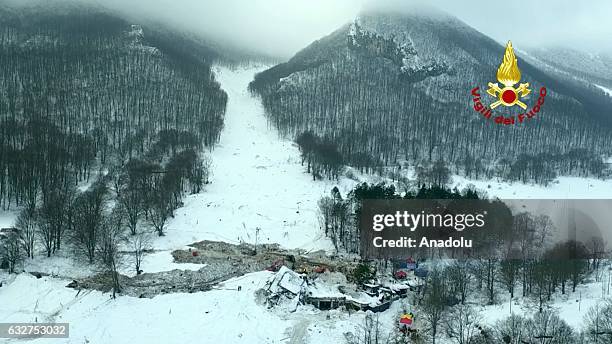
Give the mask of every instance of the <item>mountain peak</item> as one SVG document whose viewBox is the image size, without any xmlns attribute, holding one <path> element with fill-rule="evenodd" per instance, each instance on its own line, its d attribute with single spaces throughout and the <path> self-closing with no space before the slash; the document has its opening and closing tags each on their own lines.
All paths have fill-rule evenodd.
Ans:
<svg viewBox="0 0 612 344">
<path fill-rule="evenodd" d="M 454 16 L 426 2 L 420 1 L 385 1 L 378 3 L 370 3 L 364 6 L 359 16 L 375 15 L 398 16 L 411 16 L 418 17 L 441 20 L 456 19 Z"/>
</svg>

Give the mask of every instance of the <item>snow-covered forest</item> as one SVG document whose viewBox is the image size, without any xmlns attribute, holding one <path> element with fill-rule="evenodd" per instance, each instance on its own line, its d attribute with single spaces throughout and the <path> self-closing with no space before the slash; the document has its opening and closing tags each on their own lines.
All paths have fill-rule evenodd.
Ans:
<svg viewBox="0 0 612 344">
<path fill-rule="evenodd" d="M 251 85 L 251 89 L 261 96 L 271 122 L 284 134 L 294 138 L 312 131 L 320 140 L 334 145 L 338 161 L 370 169 L 386 166 L 397 167 L 408 161 L 412 166 L 428 166 L 441 160 L 456 173 L 472 178 L 487 178 L 500 177 L 506 180 L 547 184 L 559 176 L 582 176 L 604 177 L 610 174 L 601 156 L 610 155 L 610 114 L 611 99 L 591 84 L 587 85 L 574 80 L 552 78 L 537 65 L 524 60 L 519 62 L 524 78 L 530 79 L 534 88 L 545 86 L 551 91 L 538 120 L 513 128 L 507 128 L 487 121 L 475 114 L 469 105 L 471 89 L 492 81 L 503 51 L 499 44 L 447 14 L 440 12 L 433 15 L 364 13 L 353 23 L 343 27 L 305 48 L 288 61 L 259 74 Z M 532 95 L 529 103 L 538 98 Z"/>
<path fill-rule="evenodd" d="M 612 265 L 606 227 L 596 234 L 577 227 L 571 237 L 550 216 L 526 207 L 514 208 L 503 199 L 611 199 L 611 97 L 600 91 L 612 86 L 608 77 L 596 78 L 597 71 L 609 68 L 604 59 L 571 51 L 565 61 L 548 51 L 518 52 L 524 78 L 551 90 L 540 119 L 515 128 L 496 126 L 471 112 L 470 88 L 492 81 L 504 47 L 452 16 L 435 12 L 406 14 L 367 12 L 307 47 L 286 62 L 271 62 L 269 54 L 259 54 L 157 20 L 143 20 L 87 3 L 25 7 L 0 3 L 0 338 L 8 343 L 179 343 L 197 341 L 208 343 L 477 344 L 598 344 L 612 341 Z M 365 200 L 426 200 L 445 203 L 478 200 L 507 215 L 510 223 L 487 231 L 463 234 L 477 241 L 476 248 L 422 248 L 406 251 L 406 258 L 368 257 L 360 241 L 367 230 L 360 221 Z M 69 323 L 68 338 L 7 338 L 2 326 L 15 323 Z M 592 66 L 579 70 L 584 60 Z"/>
<path fill-rule="evenodd" d="M 3 7 L 0 17 L 1 24 L 0 45 L 3 63 L 0 92 L 3 96 L 0 109 L 0 199 L 3 209 L 21 209 L 15 225 L 26 239 L 25 254 L 33 258 L 35 248 L 33 237 L 40 238 L 48 257 L 68 241 L 80 247 L 92 264 L 100 241 L 99 232 L 112 232 L 116 220 L 104 214 L 108 201 L 116 202 L 115 211 L 125 218 L 132 234 L 137 235 L 137 222 L 147 219 L 159 235 L 163 235 L 166 221 L 180 204 L 183 194 L 201 191 L 206 180 L 207 166 L 202 163 L 201 152 L 219 139 L 227 96 L 215 81 L 208 62 L 209 58 L 202 49 L 193 51 L 189 41 L 166 37 L 163 32 L 149 31 L 145 40 L 143 28 L 103 12 L 73 9 L 64 15 L 47 15 L 33 11 L 16 14 Z"/>
</svg>

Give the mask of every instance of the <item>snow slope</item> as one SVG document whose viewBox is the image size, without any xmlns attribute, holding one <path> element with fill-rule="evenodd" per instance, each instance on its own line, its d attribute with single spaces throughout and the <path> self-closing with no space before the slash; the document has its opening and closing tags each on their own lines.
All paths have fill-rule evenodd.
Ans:
<svg viewBox="0 0 612 344">
<path fill-rule="evenodd" d="M 300 248 L 308 250 L 332 248 L 330 241 L 325 238 L 317 219 L 317 202 L 323 194 L 328 194 L 335 183 L 324 181 L 312 181 L 311 176 L 305 173 L 305 167 L 301 166 L 299 150 L 292 141 L 279 137 L 276 131 L 268 126 L 260 100 L 252 96 L 247 90 L 248 84 L 257 72 L 266 68 L 231 69 L 224 67 L 216 67 L 215 73 L 222 87 L 229 95 L 224 127 L 219 143 L 211 153 L 212 167 L 211 184 L 207 185 L 203 193 L 186 197 L 184 206 L 176 211 L 176 216 L 169 224 L 166 237 L 157 241 L 156 248 L 163 249 L 177 248 L 197 240 L 209 239 L 236 243 L 243 241 L 252 243 L 256 242 L 256 229 L 261 228 L 257 237 L 258 243 L 278 243 L 287 248 Z M 352 186 L 347 180 L 346 190 Z"/>
</svg>

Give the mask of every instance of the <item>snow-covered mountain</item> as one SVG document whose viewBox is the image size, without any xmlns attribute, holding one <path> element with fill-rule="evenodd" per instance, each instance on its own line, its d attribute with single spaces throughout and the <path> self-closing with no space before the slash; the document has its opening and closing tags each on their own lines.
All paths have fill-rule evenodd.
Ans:
<svg viewBox="0 0 612 344">
<path fill-rule="evenodd" d="M 603 53 L 597 54 L 591 54 L 572 49 L 559 47 L 553 48 L 536 48 L 528 50 L 530 56 L 535 58 L 534 64 L 542 63 L 539 66 L 543 68 L 548 68 L 551 73 L 555 73 L 581 79 L 591 83 L 600 85 L 606 88 L 612 88 L 612 56 Z"/>
<path fill-rule="evenodd" d="M 600 155 L 609 156 L 612 152 L 611 139 L 612 99 L 593 87 L 579 83 L 570 83 L 549 70 L 540 67 L 518 53 L 521 82 L 529 82 L 533 91 L 525 100 L 526 104 L 534 105 L 541 86 L 549 90 L 542 111 L 532 120 L 514 127 L 499 126 L 474 111 L 471 90 L 478 86 L 484 102 L 493 101 L 485 92 L 488 82 L 496 82 L 496 72 L 502 60 L 505 47 L 448 14 L 432 9 L 415 8 L 402 14 L 369 10 L 363 13 L 351 23 L 305 48 L 290 60 L 258 75 L 250 87 L 261 95 L 270 119 L 283 133 L 293 136 L 309 130 L 336 143 L 345 161 L 355 165 L 395 165 L 404 160 L 415 162 L 443 160 L 453 165 L 458 172 L 471 176 L 477 175 L 500 176 L 507 179 L 544 181 L 555 175 L 599 175 L 603 166 Z M 513 110 L 496 109 L 495 114 L 517 115 L 523 111 L 517 107 Z M 591 168 L 577 170 L 572 167 L 578 159 L 584 159 Z"/>
<path fill-rule="evenodd" d="M 421 340 L 430 334 L 424 302 L 427 279 L 408 271 L 405 281 L 396 280 L 391 263 L 360 261 L 327 237 L 329 227 L 319 202 L 335 186 L 333 212 L 350 214 L 341 199 L 359 182 L 387 182 L 413 188 L 418 177 L 416 165 L 443 158 L 454 166 L 451 187 L 474 187 L 501 198 L 610 198 L 612 183 L 604 179 L 603 156 L 610 153 L 610 132 L 598 109 L 609 110 L 605 98 L 579 83 L 564 83 L 536 57 L 519 56 L 525 81 L 551 89 L 542 118 L 522 128 L 495 127 L 470 111 L 471 88 L 493 80 L 504 48 L 449 15 L 431 9 L 407 15 L 369 12 L 276 67 L 253 65 L 234 67 L 243 57 L 192 36 L 150 24 L 137 23 L 88 7 L 67 7 L 53 13 L 0 7 L 0 179 L 0 230 L 12 226 L 34 238 L 31 257 L 18 264 L 15 275 L 0 267 L 0 323 L 69 322 L 71 336 L 57 343 L 177 343 L 192 342 L 240 344 L 358 343 L 375 326 L 395 344 L 408 341 L 397 325 L 400 315 L 414 310 Z M 568 321 L 567 339 L 590 324 L 584 319 L 594 306 L 610 297 L 610 278 L 605 278 L 608 261 L 574 278 L 576 292 L 569 292 L 569 276 L 550 270 L 536 270 L 531 260 L 520 283 L 529 283 L 529 293 L 519 297 L 518 270 L 511 274 L 517 290 L 512 300 L 502 270 L 509 267 L 491 261 L 449 273 L 449 259 L 427 259 L 419 261 L 422 271 L 445 271 L 446 288 L 433 302 L 445 307 L 444 323 L 455 318 L 458 277 L 472 291 L 466 302 L 477 315 L 467 327 L 477 335 L 491 335 L 500 343 L 499 322 L 520 312 L 522 323 L 536 318 L 536 299 L 550 311 Z M 316 173 L 303 146 L 293 138 L 306 129 L 321 136 L 322 168 Z M 514 180 L 550 182 L 555 170 L 580 177 L 560 177 L 552 185 L 516 184 Z M 452 322 L 439 332 L 437 343 L 453 344 Z M 394 164 L 396 175 L 359 173 L 381 167 Z M 349 166 L 339 168 L 332 148 L 335 143 Z M 59 222 L 60 230 L 51 234 L 51 255 L 44 234 Z M 130 233 L 127 219 L 136 207 L 135 233 Z M 537 325 L 514 339 L 540 334 Z M 541 317 L 538 325 L 562 322 Z M 0 232 L 5 241 L 13 230 Z M 512 181 L 490 179 L 497 174 Z M 109 276 L 119 276 L 119 287 Z"/>
</svg>

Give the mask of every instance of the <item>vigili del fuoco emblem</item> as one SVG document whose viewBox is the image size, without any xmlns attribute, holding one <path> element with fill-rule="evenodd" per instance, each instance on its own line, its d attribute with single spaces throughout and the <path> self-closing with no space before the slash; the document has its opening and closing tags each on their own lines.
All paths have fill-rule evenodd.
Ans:
<svg viewBox="0 0 612 344">
<path fill-rule="evenodd" d="M 497 77 L 498 83 L 489 82 L 487 92 L 491 96 L 498 99 L 488 106 L 483 105 L 479 87 L 472 89 L 472 93 L 474 105 L 474 110 L 482 114 L 485 118 L 489 119 L 493 117 L 495 122 L 498 124 L 510 125 L 522 123 L 527 119 L 532 119 L 540 111 L 545 99 L 547 91 L 545 87 L 540 88 L 539 97 L 536 105 L 526 113 L 522 113 L 515 116 L 513 115 L 508 117 L 501 115 L 497 116 L 493 116 L 493 110 L 501 106 L 512 108 L 516 105 L 526 111 L 528 108 L 527 104 L 522 100 L 532 92 L 529 83 L 520 83 L 522 75 L 518 65 L 518 61 L 511 42 L 509 41 L 506 46 L 502 62 L 497 71 Z"/>
</svg>

